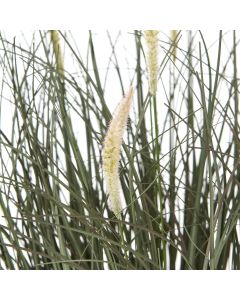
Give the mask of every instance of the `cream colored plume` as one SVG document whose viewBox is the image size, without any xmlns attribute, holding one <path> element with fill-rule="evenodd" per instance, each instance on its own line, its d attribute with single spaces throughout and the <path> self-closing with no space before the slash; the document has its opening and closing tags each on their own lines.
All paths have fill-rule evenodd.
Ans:
<svg viewBox="0 0 240 300">
<path fill-rule="evenodd" d="M 122 100 L 116 110 L 110 123 L 104 142 L 104 146 L 102 154 L 102 158 L 104 177 L 106 185 L 107 193 L 109 194 L 109 198 L 108 203 L 110 208 L 114 213 L 118 219 L 121 219 L 121 214 L 122 207 L 120 195 L 120 187 L 119 170 L 120 150 L 122 142 L 125 127 L 126 127 L 128 117 L 131 106 L 133 95 L 133 89 L 131 86 L 127 94 Z"/>
<path fill-rule="evenodd" d="M 60 45 L 60 38 L 59 34 L 57 30 L 49 30 L 51 36 L 51 40 L 53 47 L 54 54 L 56 58 L 57 71 L 58 71 L 62 79 L 64 79 L 64 62 L 62 53 Z"/>
<path fill-rule="evenodd" d="M 147 63 L 149 82 L 149 90 L 152 95 L 155 95 L 157 90 L 157 86 L 158 68 L 158 35 L 159 31 L 155 30 L 145 30 L 144 33 L 148 50 L 147 55 Z"/>
<path fill-rule="evenodd" d="M 173 44 L 173 48 L 172 53 L 173 60 L 174 62 L 176 61 L 177 45 L 177 40 L 176 40 L 178 32 L 177 30 L 171 30 L 171 40 Z"/>
</svg>

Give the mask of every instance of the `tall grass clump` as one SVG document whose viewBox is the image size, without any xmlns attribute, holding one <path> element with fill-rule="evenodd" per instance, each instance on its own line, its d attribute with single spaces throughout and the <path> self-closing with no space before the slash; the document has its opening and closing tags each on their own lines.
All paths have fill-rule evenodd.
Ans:
<svg viewBox="0 0 240 300">
<path fill-rule="evenodd" d="M 8 32 L 0 32 L 0 75 L 1 79 L 0 114 L 0 269 L 103 270 L 147 270 L 188 269 L 211 270 L 240 269 L 240 238 L 239 215 L 240 210 L 239 121 L 239 33 L 234 31 L 208 33 L 200 31 L 159 31 L 155 30 L 119 32 L 64 32 L 52 30 L 35 32 L 28 36 L 18 32 L 15 36 Z"/>
</svg>

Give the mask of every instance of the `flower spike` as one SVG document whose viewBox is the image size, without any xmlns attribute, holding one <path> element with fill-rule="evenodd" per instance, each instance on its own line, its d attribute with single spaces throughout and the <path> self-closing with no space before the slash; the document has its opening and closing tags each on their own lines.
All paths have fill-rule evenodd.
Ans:
<svg viewBox="0 0 240 300">
<path fill-rule="evenodd" d="M 121 213 L 122 207 L 120 195 L 120 187 L 119 170 L 120 150 L 122 143 L 123 136 L 124 132 L 127 122 L 129 113 L 131 106 L 133 95 L 133 89 L 134 88 L 130 87 L 129 91 L 119 104 L 114 114 L 105 137 L 102 158 L 104 177 L 106 184 L 107 193 L 109 194 L 109 198 L 108 203 L 110 208 L 114 213 L 118 219 L 121 219 Z"/>
</svg>

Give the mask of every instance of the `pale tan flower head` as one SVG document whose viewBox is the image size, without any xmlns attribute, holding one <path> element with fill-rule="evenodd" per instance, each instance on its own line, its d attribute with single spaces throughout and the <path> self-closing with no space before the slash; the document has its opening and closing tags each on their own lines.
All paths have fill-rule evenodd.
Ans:
<svg viewBox="0 0 240 300">
<path fill-rule="evenodd" d="M 59 73 L 62 79 L 64 79 L 64 62 L 62 53 L 60 45 L 60 38 L 59 34 L 57 30 L 50 30 L 51 40 L 53 46 L 54 54 L 56 58 L 56 62 L 57 70 Z"/>
<path fill-rule="evenodd" d="M 148 70 L 149 86 L 149 90 L 152 95 L 155 95 L 157 90 L 158 68 L 158 35 L 159 31 L 155 30 L 145 30 L 144 33 L 148 50 L 147 55 L 147 66 Z"/>
<path fill-rule="evenodd" d="M 174 62 L 176 61 L 177 45 L 177 40 L 176 40 L 178 32 L 177 30 L 171 30 L 171 40 L 173 44 L 173 48 L 172 53 L 173 60 Z"/>
<path fill-rule="evenodd" d="M 108 129 L 104 142 L 104 146 L 102 156 L 103 169 L 106 186 L 107 191 L 109 195 L 109 199 L 108 203 L 111 210 L 113 211 L 117 218 L 121 218 L 120 212 L 121 214 L 122 206 L 120 196 L 120 187 L 119 170 L 120 150 L 122 142 L 125 127 L 126 127 L 128 116 L 132 101 L 133 95 L 133 90 L 131 86 L 126 96 L 122 100 L 116 110 L 114 114 L 111 122 Z"/>
</svg>

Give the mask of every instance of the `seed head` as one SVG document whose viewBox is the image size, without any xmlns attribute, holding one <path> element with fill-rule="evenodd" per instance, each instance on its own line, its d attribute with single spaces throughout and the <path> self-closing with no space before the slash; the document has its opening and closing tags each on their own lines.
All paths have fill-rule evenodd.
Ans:
<svg viewBox="0 0 240 300">
<path fill-rule="evenodd" d="M 177 30 L 171 30 L 171 41 L 173 44 L 172 56 L 173 58 L 174 64 L 176 60 L 177 46 L 177 42 L 176 40 L 178 32 Z"/>
<path fill-rule="evenodd" d="M 121 214 L 122 206 L 120 196 L 120 187 L 119 170 L 120 150 L 122 142 L 124 131 L 127 121 L 132 101 L 133 91 L 131 86 L 126 96 L 122 100 L 116 110 L 110 123 L 104 142 L 104 146 L 102 154 L 102 158 L 104 177 L 107 191 L 109 195 L 108 203 L 110 208 L 114 213 L 118 219 L 121 219 Z"/>
<path fill-rule="evenodd" d="M 152 95 L 155 95 L 157 90 L 157 86 L 158 66 L 158 35 L 159 31 L 155 30 L 145 30 L 144 33 L 148 50 L 147 57 L 147 63 L 149 82 L 149 90 Z"/>
<path fill-rule="evenodd" d="M 57 30 L 50 30 L 51 40 L 53 46 L 54 54 L 56 58 L 57 71 L 58 71 L 62 79 L 64 79 L 64 62 L 62 53 L 60 45 L 60 39 L 59 34 Z"/>
</svg>

